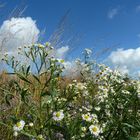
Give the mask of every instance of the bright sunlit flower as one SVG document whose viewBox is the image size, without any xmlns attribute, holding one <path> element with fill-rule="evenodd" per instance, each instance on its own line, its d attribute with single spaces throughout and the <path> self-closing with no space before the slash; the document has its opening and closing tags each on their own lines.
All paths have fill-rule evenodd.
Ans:
<svg viewBox="0 0 140 140">
<path fill-rule="evenodd" d="M 100 111 L 101 108 L 98 106 L 96 106 L 95 109 L 96 111 Z"/>
<path fill-rule="evenodd" d="M 57 59 L 59 63 L 64 63 L 65 62 L 64 59 Z"/>
<path fill-rule="evenodd" d="M 85 85 L 83 84 L 85 83 L 77 83 L 76 88 L 77 86 L 78 90 L 82 90 L 86 89 Z"/>
<path fill-rule="evenodd" d="M 91 133 L 92 134 L 96 137 L 99 136 L 100 131 L 101 132 L 98 126 L 96 125 L 91 125 L 89 128 L 89 129 Z"/>
<path fill-rule="evenodd" d="M 40 48 L 43 48 L 46 47 L 40 44 L 38 44 L 39 49 Z"/>
<path fill-rule="evenodd" d="M 32 122 L 28 124 L 30 125 L 28 126 L 33 127 L 34 124 Z"/>
<path fill-rule="evenodd" d="M 64 117 L 64 115 L 63 110 L 58 111 L 53 113 L 53 118 L 55 121 L 59 121 L 63 119 Z"/>
<path fill-rule="evenodd" d="M 18 136 L 18 132 L 16 130 L 13 135 L 16 137 Z"/>
<path fill-rule="evenodd" d="M 17 132 L 17 131 L 21 131 L 24 127 L 25 126 L 25 122 L 22 120 L 18 122 L 16 122 L 18 123 L 14 125 L 13 130 Z"/>
<path fill-rule="evenodd" d="M 44 140 L 43 135 L 40 134 L 36 137 L 40 140 Z"/>
<path fill-rule="evenodd" d="M 45 46 L 48 47 L 52 44 L 50 42 L 46 42 Z"/>
<path fill-rule="evenodd" d="M 87 131 L 86 127 L 81 127 L 81 129 L 84 133 L 85 132 Z"/>
<path fill-rule="evenodd" d="M 82 119 L 86 121 L 91 122 L 92 118 L 91 114 L 89 113 L 85 114 L 82 115 Z"/>
</svg>

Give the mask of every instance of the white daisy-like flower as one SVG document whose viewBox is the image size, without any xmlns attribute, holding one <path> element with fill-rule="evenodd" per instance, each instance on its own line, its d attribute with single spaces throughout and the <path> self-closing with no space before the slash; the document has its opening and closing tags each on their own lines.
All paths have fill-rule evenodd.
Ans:
<svg viewBox="0 0 140 140">
<path fill-rule="evenodd" d="M 55 121 L 59 121 L 63 119 L 64 117 L 64 115 L 63 110 L 58 111 L 53 113 L 53 118 Z"/>
<path fill-rule="evenodd" d="M 86 89 L 86 87 L 84 83 L 79 83 L 81 82 L 77 83 L 76 87 L 77 87 L 78 90 L 82 90 Z"/>
<path fill-rule="evenodd" d="M 21 131 L 24 127 L 25 126 L 25 122 L 22 120 L 21 120 L 14 125 L 13 130 L 17 132 L 17 131 Z"/>
<path fill-rule="evenodd" d="M 65 61 L 62 59 L 58 59 L 56 60 L 60 63 L 64 63 Z"/>
<path fill-rule="evenodd" d="M 30 127 L 33 127 L 34 124 L 31 122 L 29 124 Z"/>
<path fill-rule="evenodd" d="M 96 106 L 95 109 L 96 111 L 100 111 L 101 108 L 98 106 Z"/>
<path fill-rule="evenodd" d="M 45 48 L 45 46 L 41 44 L 38 44 L 38 47 L 41 48 Z"/>
<path fill-rule="evenodd" d="M 46 42 L 45 45 L 46 46 L 48 47 L 52 45 L 51 44 L 50 42 Z"/>
<path fill-rule="evenodd" d="M 40 140 L 44 140 L 43 136 L 44 135 L 40 134 L 36 137 Z"/>
<path fill-rule="evenodd" d="M 81 127 L 81 129 L 84 133 L 85 132 L 87 131 L 86 127 Z"/>
<path fill-rule="evenodd" d="M 92 120 L 97 120 L 97 115 L 95 114 L 91 114 Z"/>
<path fill-rule="evenodd" d="M 92 135 L 96 136 L 95 137 L 99 136 L 100 132 L 101 132 L 98 126 L 96 125 L 91 125 L 89 128 L 90 131 Z"/>
<path fill-rule="evenodd" d="M 86 113 L 88 114 L 83 114 L 82 117 L 83 120 L 90 122 L 92 121 L 92 117 L 90 113 Z"/>
<path fill-rule="evenodd" d="M 18 132 L 16 130 L 13 135 L 16 137 L 18 136 Z"/>
</svg>

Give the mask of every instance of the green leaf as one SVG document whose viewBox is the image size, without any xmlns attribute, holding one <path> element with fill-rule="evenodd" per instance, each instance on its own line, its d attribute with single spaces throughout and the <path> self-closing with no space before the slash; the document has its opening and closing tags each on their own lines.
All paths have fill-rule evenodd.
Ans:
<svg viewBox="0 0 140 140">
<path fill-rule="evenodd" d="M 8 125 L 2 122 L 0 122 L 0 125 L 6 126 L 6 127 L 10 128 Z"/>
<path fill-rule="evenodd" d="M 128 140 L 140 140 L 138 138 L 134 137 L 128 137 Z"/>
<path fill-rule="evenodd" d="M 25 76 L 25 71 L 24 66 L 20 67 L 22 68 L 22 72 Z"/>
<path fill-rule="evenodd" d="M 12 60 L 12 68 L 14 68 L 14 60 Z"/>
<path fill-rule="evenodd" d="M 123 125 L 133 129 L 137 129 L 135 127 L 130 124 L 126 123 L 122 123 Z"/>
<path fill-rule="evenodd" d="M 34 136 L 26 132 L 22 131 L 21 130 L 21 134 L 22 134 L 31 138 L 37 137 L 35 136 Z"/>
<path fill-rule="evenodd" d="M 33 77 L 41 84 L 40 80 L 39 79 L 36 75 L 33 74 Z"/>
<path fill-rule="evenodd" d="M 28 83 L 32 84 L 29 80 L 22 75 L 18 73 L 16 73 L 19 78 L 24 81 Z"/>
<path fill-rule="evenodd" d="M 30 52 L 32 59 L 32 61 L 35 62 L 35 58 L 32 51 Z"/>
<path fill-rule="evenodd" d="M 26 76 L 29 74 L 30 66 L 28 66 L 26 72 Z"/>
<path fill-rule="evenodd" d="M 28 52 L 24 52 L 27 58 L 29 58 L 29 54 L 26 53 Z"/>
<path fill-rule="evenodd" d="M 16 73 L 5 73 L 9 75 L 14 75 Z"/>
</svg>

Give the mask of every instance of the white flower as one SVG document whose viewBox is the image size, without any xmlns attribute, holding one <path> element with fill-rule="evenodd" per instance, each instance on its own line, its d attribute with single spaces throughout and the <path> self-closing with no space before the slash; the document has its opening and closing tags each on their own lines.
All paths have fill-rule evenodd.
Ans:
<svg viewBox="0 0 140 140">
<path fill-rule="evenodd" d="M 44 48 L 45 46 L 41 44 L 38 44 L 39 49 L 40 48 Z"/>
<path fill-rule="evenodd" d="M 96 125 L 91 125 L 89 128 L 89 129 L 92 135 L 93 134 L 96 138 L 98 136 L 101 131 L 100 130 L 98 126 Z"/>
<path fill-rule="evenodd" d="M 31 123 L 29 123 L 29 126 L 32 127 L 34 125 L 31 121 Z"/>
<path fill-rule="evenodd" d="M 76 86 L 78 90 L 82 90 L 86 89 L 86 87 L 84 83 L 77 83 L 77 85 Z"/>
<path fill-rule="evenodd" d="M 13 130 L 16 131 L 21 131 L 24 127 L 25 123 L 22 119 L 21 121 L 17 122 L 18 123 L 14 125 Z"/>
<path fill-rule="evenodd" d="M 91 122 L 92 118 L 91 114 L 89 113 L 85 114 L 82 115 L 82 119 L 86 121 Z"/>
<path fill-rule="evenodd" d="M 58 111 L 53 113 L 53 118 L 55 121 L 59 121 L 63 119 L 64 117 L 64 115 L 63 110 Z"/>
<path fill-rule="evenodd" d="M 40 134 L 36 137 L 40 140 L 44 140 L 43 135 Z"/>
<path fill-rule="evenodd" d="M 16 137 L 18 136 L 18 132 L 16 130 L 13 135 Z"/>
<path fill-rule="evenodd" d="M 85 96 L 85 97 L 89 95 L 88 91 L 86 90 L 84 91 L 83 92 L 83 96 Z"/>
<path fill-rule="evenodd" d="M 97 118 L 97 115 L 95 114 L 91 114 L 92 120 L 92 122 L 97 123 L 99 122 Z"/>
<path fill-rule="evenodd" d="M 82 138 L 85 137 L 85 133 L 81 133 L 81 136 Z"/>
<path fill-rule="evenodd" d="M 51 47 L 51 43 L 50 42 L 46 42 L 45 46 L 49 47 L 50 45 Z"/>
<path fill-rule="evenodd" d="M 96 111 L 100 111 L 101 108 L 98 106 L 96 106 L 95 109 Z"/>
<path fill-rule="evenodd" d="M 58 59 L 56 60 L 60 63 L 64 63 L 64 60 L 62 59 Z"/>
<path fill-rule="evenodd" d="M 85 132 L 87 131 L 86 127 L 81 127 L 81 129 L 84 133 Z"/>
</svg>

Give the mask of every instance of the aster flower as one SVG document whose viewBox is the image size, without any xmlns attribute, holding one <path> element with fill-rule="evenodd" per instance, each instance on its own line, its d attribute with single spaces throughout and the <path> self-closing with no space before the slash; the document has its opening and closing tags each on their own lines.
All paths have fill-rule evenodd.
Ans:
<svg viewBox="0 0 140 140">
<path fill-rule="evenodd" d="M 85 132 L 87 131 L 86 127 L 81 127 L 81 129 L 84 133 Z"/>
<path fill-rule="evenodd" d="M 21 131 L 24 127 L 25 126 L 25 122 L 22 120 L 21 120 L 14 125 L 13 130 L 17 132 L 17 131 Z"/>
<path fill-rule="evenodd" d="M 33 127 L 34 124 L 31 122 L 29 124 L 30 127 Z"/>
<path fill-rule="evenodd" d="M 96 111 L 100 111 L 101 108 L 98 106 L 96 106 L 95 109 Z"/>
<path fill-rule="evenodd" d="M 90 131 L 92 135 L 96 136 L 95 137 L 99 136 L 99 135 L 101 131 L 97 125 L 91 125 L 89 128 Z"/>
<path fill-rule="evenodd" d="M 88 122 L 91 122 L 92 121 L 92 117 L 90 113 L 86 113 L 88 114 L 84 114 L 82 115 L 82 119 Z"/>
<path fill-rule="evenodd" d="M 97 122 L 98 122 L 97 115 L 95 114 L 91 114 L 92 120 L 92 121 Z"/>
<path fill-rule="evenodd" d="M 86 89 L 86 87 L 84 83 L 79 83 L 81 82 L 77 83 L 76 87 L 77 87 L 78 90 L 82 90 Z"/>
<path fill-rule="evenodd" d="M 16 137 L 18 136 L 18 132 L 16 130 L 13 135 Z"/>
<path fill-rule="evenodd" d="M 55 121 L 59 121 L 63 119 L 64 117 L 64 115 L 63 110 L 58 111 L 53 113 L 53 118 Z"/>
</svg>

